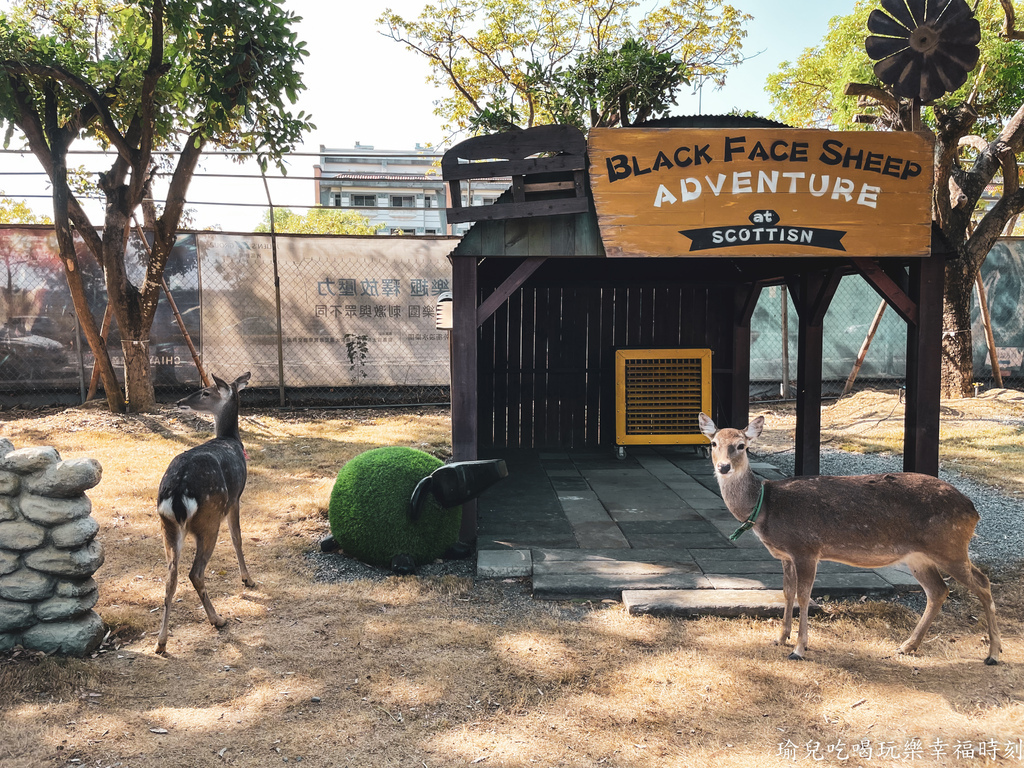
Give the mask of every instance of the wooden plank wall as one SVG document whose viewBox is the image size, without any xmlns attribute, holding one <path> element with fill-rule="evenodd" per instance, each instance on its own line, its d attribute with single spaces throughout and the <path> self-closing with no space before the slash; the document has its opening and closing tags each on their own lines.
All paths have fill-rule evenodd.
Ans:
<svg viewBox="0 0 1024 768">
<path fill-rule="evenodd" d="M 636 262 L 553 259 L 548 262 L 480 328 L 478 372 L 480 447 L 556 448 L 613 446 L 615 426 L 614 352 L 623 347 L 711 348 L 713 352 L 715 418 L 720 419 L 730 400 L 731 385 L 733 285 L 708 286 L 687 284 L 680 276 L 661 280 L 628 278 L 639 270 Z M 487 260 L 481 266 L 481 297 L 485 297 L 519 263 L 518 259 Z"/>
</svg>

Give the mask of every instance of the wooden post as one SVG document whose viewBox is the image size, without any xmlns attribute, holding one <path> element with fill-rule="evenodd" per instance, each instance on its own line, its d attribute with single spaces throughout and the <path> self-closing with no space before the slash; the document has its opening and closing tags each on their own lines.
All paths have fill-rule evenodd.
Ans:
<svg viewBox="0 0 1024 768">
<path fill-rule="evenodd" d="M 477 344 L 478 340 L 477 305 L 477 262 L 475 256 L 453 256 L 453 324 L 451 350 L 452 364 L 451 399 L 453 461 L 471 461 L 478 459 L 478 397 Z M 477 537 L 477 501 L 472 500 L 463 504 L 462 519 L 459 540 L 470 545 Z"/>
<path fill-rule="evenodd" d="M 735 312 L 733 326 L 732 391 L 729 415 L 726 422 L 741 430 L 749 422 L 750 382 L 750 355 L 751 319 L 762 289 L 760 285 L 741 285 L 736 288 Z"/>
<path fill-rule="evenodd" d="M 799 330 L 797 372 L 797 420 L 795 442 L 794 475 L 817 475 L 820 471 L 820 447 L 823 340 L 823 322 L 825 314 L 838 286 L 840 277 L 837 269 L 824 273 L 803 274 L 788 284 L 799 316 Z"/>
<path fill-rule="evenodd" d="M 860 369 L 869 350 L 870 346 L 877 331 L 888 303 L 884 299 L 880 304 L 873 319 L 844 388 L 842 395 L 847 395 L 852 389 Z"/>
<path fill-rule="evenodd" d="M 267 178 L 265 172 L 261 172 L 264 188 L 268 202 L 270 226 L 271 250 L 275 292 L 277 335 L 279 403 L 282 408 L 286 405 L 286 396 L 283 354 L 283 338 L 282 307 L 281 298 L 275 211 L 270 192 Z"/>
<path fill-rule="evenodd" d="M 941 253 L 913 261 L 910 270 L 910 296 L 917 306 L 917 324 L 908 324 L 907 341 L 907 383 L 903 470 L 938 476 L 939 462 L 940 382 L 941 370 L 943 293 L 945 273 L 945 257 Z"/>
<path fill-rule="evenodd" d="M 986 293 L 981 274 L 979 269 L 976 280 L 979 297 L 979 304 L 984 327 L 994 383 L 998 388 L 1002 388 L 1003 384 L 992 327 Z"/>
<path fill-rule="evenodd" d="M 108 301 L 104 314 L 100 333 L 102 342 L 105 346 L 113 318 L 113 309 L 112 304 Z M 92 400 L 96 393 L 100 380 L 100 369 L 98 364 L 94 364 L 89 387 L 86 397 L 86 402 Z"/>
<path fill-rule="evenodd" d="M 782 378 L 780 392 L 780 397 L 784 399 L 788 398 L 791 384 L 789 373 L 789 367 L 790 363 L 789 350 L 788 290 L 784 284 L 781 288 L 781 350 Z"/>
</svg>

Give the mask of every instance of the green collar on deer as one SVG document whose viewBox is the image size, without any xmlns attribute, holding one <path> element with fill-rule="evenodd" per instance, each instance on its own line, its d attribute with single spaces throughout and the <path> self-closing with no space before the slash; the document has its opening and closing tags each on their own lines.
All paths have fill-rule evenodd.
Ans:
<svg viewBox="0 0 1024 768">
<path fill-rule="evenodd" d="M 765 493 L 765 484 L 762 483 L 758 499 L 752 512 L 748 518 L 729 536 L 729 541 L 735 541 L 745 532 L 751 529 L 756 522 L 760 513 Z"/>
</svg>

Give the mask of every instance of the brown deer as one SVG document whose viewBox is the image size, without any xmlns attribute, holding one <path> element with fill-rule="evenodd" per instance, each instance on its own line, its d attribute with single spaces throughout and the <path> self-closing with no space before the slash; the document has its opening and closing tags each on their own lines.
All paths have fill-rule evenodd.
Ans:
<svg viewBox="0 0 1024 768">
<path fill-rule="evenodd" d="M 243 584 L 249 587 L 257 586 L 247 570 L 242 551 L 239 516 L 240 498 L 247 480 L 246 456 L 238 429 L 239 392 L 247 385 L 251 375 L 247 372 L 230 384 L 214 376 L 215 384 L 177 402 L 177 408 L 212 414 L 215 420 L 215 438 L 175 457 L 166 470 L 158 490 L 157 505 L 168 564 L 163 616 L 156 651 L 163 654 L 166 647 L 171 603 L 177 587 L 179 558 L 185 534 L 193 535 L 197 551 L 188 576 L 199 596 L 211 624 L 220 629 L 226 622 L 216 612 L 207 594 L 204 573 L 217 541 L 222 518 L 226 517 Z"/>
<path fill-rule="evenodd" d="M 925 611 L 908 639 L 898 648 L 901 653 L 915 652 L 949 593 L 940 568 L 970 589 L 980 600 L 988 622 L 989 651 L 985 664 L 996 665 L 1002 648 L 988 578 L 971 563 L 967 549 L 979 516 L 972 502 L 950 484 L 931 476 L 913 473 L 833 477 L 801 477 L 762 482 L 750 469 L 747 448 L 763 429 L 763 417 L 756 418 L 743 430 L 718 428 L 706 414 L 699 414 L 700 431 L 711 440 L 711 458 L 724 501 L 735 518 L 744 523 L 734 536 L 752 528 L 771 554 L 783 563 L 783 590 L 786 604 L 779 644 L 787 645 L 791 632 L 794 597 L 801 607 L 797 644 L 789 659 L 803 659 L 808 641 L 808 606 L 818 564 L 823 559 L 865 568 L 875 568 L 905 562 L 928 596 Z"/>
</svg>

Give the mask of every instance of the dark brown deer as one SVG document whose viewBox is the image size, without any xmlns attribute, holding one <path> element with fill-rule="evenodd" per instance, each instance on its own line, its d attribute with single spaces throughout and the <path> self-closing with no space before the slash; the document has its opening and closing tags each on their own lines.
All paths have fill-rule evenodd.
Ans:
<svg viewBox="0 0 1024 768">
<path fill-rule="evenodd" d="M 972 502 L 950 484 L 931 476 L 913 473 L 833 477 L 802 477 L 763 482 L 752 473 L 748 458 L 748 445 L 763 432 L 763 417 L 755 418 L 743 431 L 727 428 L 719 430 L 708 416 L 699 414 L 700 431 L 711 440 L 711 458 L 724 501 L 735 518 L 744 523 L 740 530 L 753 529 L 772 555 L 783 563 L 783 588 L 786 606 L 779 644 L 786 645 L 791 633 L 794 597 L 801 607 L 797 644 L 789 659 L 803 659 L 808 641 L 807 610 L 819 560 L 829 560 L 867 569 L 905 562 L 928 596 L 925 611 L 908 639 L 898 648 L 901 653 L 915 652 L 950 591 L 938 569 L 945 571 L 972 591 L 981 602 L 987 621 L 990 648 L 985 664 L 996 665 L 1002 648 L 988 578 L 971 563 L 967 550 L 979 516 Z"/>
<path fill-rule="evenodd" d="M 217 541 L 222 518 L 226 517 L 243 584 L 249 587 L 257 586 L 249 574 L 243 556 L 239 521 L 240 499 L 247 480 L 246 456 L 238 429 L 239 393 L 247 384 L 251 375 L 247 372 L 230 384 L 214 376 L 215 384 L 178 401 L 177 408 L 212 414 L 215 420 L 215 438 L 175 457 L 166 470 L 158 490 L 157 505 L 168 564 L 163 616 L 156 651 L 163 654 L 166 646 L 171 603 L 177 587 L 179 558 L 185 534 L 193 535 L 197 551 L 188 576 L 199 596 L 211 624 L 219 628 L 226 623 L 216 612 L 207 594 L 204 573 Z"/>
</svg>

